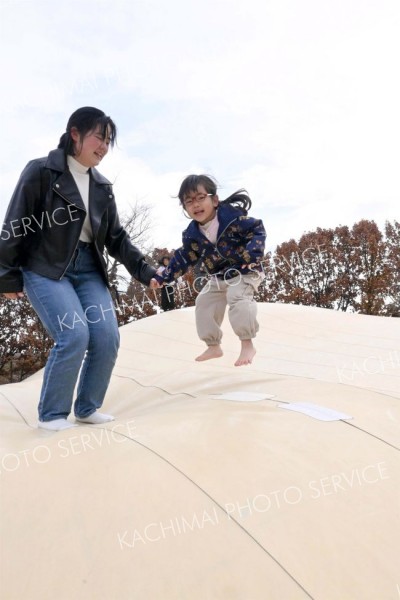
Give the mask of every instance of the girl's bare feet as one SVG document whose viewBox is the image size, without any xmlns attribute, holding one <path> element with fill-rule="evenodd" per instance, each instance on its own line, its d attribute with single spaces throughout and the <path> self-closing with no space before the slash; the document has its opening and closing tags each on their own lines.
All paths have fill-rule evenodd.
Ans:
<svg viewBox="0 0 400 600">
<path fill-rule="evenodd" d="M 211 345 L 213 346 L 208 346 L 207 350 L 205 351 L 194 360 L 198 361 L 203 361 L 215 358 L 221 357 L 223 354 L 223 352 L 220 345 Z"/>
<path fill-rule="evenodd" d="M 240 366 L 244 365 L 251 364 L 254 357 L 256 353 L 256 350 L 253 345 L 252 340 L 242 340 L 241 343 L 242 347 L 241 348 L 241 352 L 238 358 L 234 364 L 236 366 Z"/>
</svg>

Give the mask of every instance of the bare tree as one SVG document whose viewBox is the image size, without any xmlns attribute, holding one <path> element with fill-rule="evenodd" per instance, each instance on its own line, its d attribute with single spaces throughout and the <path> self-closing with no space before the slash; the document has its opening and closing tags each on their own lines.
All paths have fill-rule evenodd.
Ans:
<svg viewBox="0 0 400 600">
<path fill-rule="evenodd" d="M 130 205 L 129 209 L 120 213 L 120 222 L 127 232 L 133 244 L 139 248 L 144 254 L 148 254 L 149 237 L 149 233 L 151 229 L 151 214 L 152 206 L 138 202 L 133 205 Z M 107 270 L 110 284 L 118 289 L 122 288 L 126 289 L 129 285 L 131 281 L 131 276 L 118 260 L 112 257 L 105 250 L 105 257 L 107 264 Z"/>
</svg>

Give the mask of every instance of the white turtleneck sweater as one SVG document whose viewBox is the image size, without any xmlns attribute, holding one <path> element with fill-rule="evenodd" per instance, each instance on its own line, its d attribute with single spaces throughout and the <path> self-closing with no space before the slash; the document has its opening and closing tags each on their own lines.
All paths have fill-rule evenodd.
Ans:
<svg viewBox="0 0 400 600">
<path fill-rule="evenodd" d="M 199 228 L 202 233 L 208 238 L 211 243 L 215 244 L 217 240 L 218 229 L 219 227 L 218 214 L 217 211 L 213 219 L 203 225 L 199 224 Z"/>
<path fill-rule="evenodd" d="M 67 157 L 67 164 L 74 179 L 83 202 L 87 211 L 79 239 L 84 242 L 93 242 L 93 235 L 89 215 L 89 182 L 90 180 L 89 169 L 80 163 L 69 154 Z"/>
</svg>

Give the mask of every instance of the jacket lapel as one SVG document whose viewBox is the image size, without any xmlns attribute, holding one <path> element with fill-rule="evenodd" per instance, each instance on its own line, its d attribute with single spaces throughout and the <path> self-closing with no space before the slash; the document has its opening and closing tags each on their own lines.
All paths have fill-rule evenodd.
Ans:
<svg viewBox="0 0 400 600">
<path fill-rule="evenodd" d="M 72 175 L 68 170 L 60 175 L 57 179 L 53 185 L 53 190 L 61 196 L 68 202 L 74 205 L 78 208 L 84 210 L 86 213 L 86 208 L 77 187 L 74 179 Z"/>
<path fill-rule="evenodd" d="M 86 209 L 77 187 L 74 179 L 67 166 L 63 149 L 57 149 L 50 152 L 47 158 L 46 167 L 59 172 L 59 176 L 53 185 L 53 189 L 68 202 L 85 211 Z M 89 200 L 90 214 L 94 233 L 98 229 L 101 217 L 113 198 L 112 187 L 110 181 L 105 178 L 97 169 L 93 168 L 90 171 Z"/>
<path fill-rule="evenodd" d="M 54 171 L 58 171 L 60 174 L 53 184 L 53 190 L 65 200 L 69 203 L 86 212 L 86 209 L 77 187 L 74 179 L 67 166 L 65 155 L 63 149 L 57 149 L 50 152 L 46 161 L 45 167 Z"/>
</svg>

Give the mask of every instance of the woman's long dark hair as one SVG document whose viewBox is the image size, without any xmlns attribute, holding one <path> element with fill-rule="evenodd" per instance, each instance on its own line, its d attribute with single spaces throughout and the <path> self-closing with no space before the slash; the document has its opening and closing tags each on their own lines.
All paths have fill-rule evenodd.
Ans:
<svg viewBox="0 0 400 600">
<path fill-rule="evenodd" d="M 117 129 L 115 124 L 109 116 L 106 116 L 104 112 L 94 107 L 83 107 L 76 110 L 70 117 L 68 121 L 65 133 L 61 136 L 58 147 L 64 150 L 65 155 L 74 155 L 74 142 L 71 136 L 71 130 L 74 126 L 82 138 L 88 133 L 99 127 L 104 140 L 109 136 L 111 148 L 115 145 L 117 134 Z"/>
<path fill-rule="evenodd" d="M 190 192 L 197 193 L 199 184 L 201 185 L 206 189 L 207 193 L 212 194 L 214 197 L 217 193 L 217 183 L 213 178 L 205 174 L 197 175 L 192 174 L 186 177 L 182 183 L 178 195 L 178 196 L 183 207 L 185 198 Z M 245 189 L 239 189 L 224 200 L 220 200 L 220 204 L 229 204 L 242 210 L 245 216 L 249 210 L 251 209 L 252 202 Z"/>
</svg>

